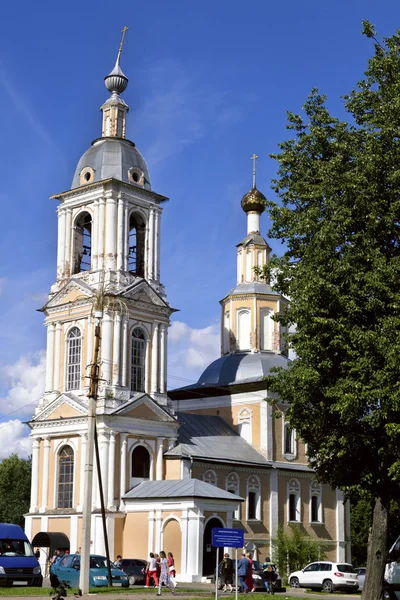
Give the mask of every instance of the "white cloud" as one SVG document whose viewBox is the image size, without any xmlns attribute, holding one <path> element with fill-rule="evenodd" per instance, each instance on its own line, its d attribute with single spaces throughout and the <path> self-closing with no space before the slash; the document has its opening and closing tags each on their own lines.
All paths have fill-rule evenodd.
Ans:
<svg viewBox="0 0 400 600">
<path fill-rule="evenodd" d="M 21 458 L 27 458 L 31 453 L 31 447 L 32 443 L 28 436 L 29 434 L 29 430 L 27 426 L 19 420 L 15 419 L 0 424 L 0 460 L 5 458 L 14 453 L 18 455 Z"/>
<path fill-rule="evenodd" d="M 45 375 L 45 352 L 41 351 L 20 357 L 15 363 L 1 367 L 0 371 L 2 378 L 2 387 L 5 388 L 4 394 L 0 401 L 0 405 L 4 407 L 7 415 L 18 412 L 18 416 L 29 417 L 33 414 L 35 405 L 44 391 Z"/>
<path fill-rule="evenodd" d="M 200 329 L 192 328 L 185 323 L 178 321 L 174 321 L 171 325 L 169 332 L 169 361 L 168 388 L 179 387 L 195 383 L 202 372 L 211 362 L 220 356 L 220 332 L 219 325 L 215 324 Z"/>
</svg>

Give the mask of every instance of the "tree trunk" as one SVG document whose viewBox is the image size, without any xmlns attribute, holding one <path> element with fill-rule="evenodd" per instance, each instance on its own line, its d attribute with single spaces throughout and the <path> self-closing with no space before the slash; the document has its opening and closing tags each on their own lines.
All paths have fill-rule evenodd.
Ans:
<svg viewBox="0 0 400 600">
<path fill-rule="evenodd" d="M 388 551 L 387 547 L 388 535 L 388 507 L 382 503 L 381 498 L 375 498 L 371 531 L 369 536 L 368 547 L 366 576 L 362 594 L 362 600 L 381 600 L 383 592 L 383 584 L 386 561 Z"/>
</svg>

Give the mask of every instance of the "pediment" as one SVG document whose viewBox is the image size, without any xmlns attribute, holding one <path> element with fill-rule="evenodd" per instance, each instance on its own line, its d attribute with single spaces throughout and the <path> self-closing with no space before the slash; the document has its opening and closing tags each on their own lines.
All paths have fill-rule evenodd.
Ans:
<svg viewBox="0 0 400 600">
<path fill-rule="evenodd" d="M 170 308 L 167 302 L 164 301 L 161 297 L 145 280 L 142 280 L 138 283 L 136 282 L 126 288 L 122 295 L 127 298 L 146 304 L 153 305 L 165 308 Z"/>
<path fill-rule="evenodd" d="M 56 419 L 63 419 L 86 416 L 87 414 L 87 409 L 85 405 L 71 395 L 62 394 L 45 406 L 40 413 L 35 416 L 34 421 L 44 421 Z"/>
<path fill-rule="evenodd" d="M 45 305 L 42 310 L 55 307 L 61 304 L 72 303 L 79 299 L 91 298 L 94 294 L 94 290 L 84 282 L 79 280 L 70 279 L 65 286 L 62 287 Z"/>
<path fill-rule="evenodd" d="M 167 411 L 157 404 L 151 397 L 146 394 L 144 394 L 136 399 L 131 400 L 115 410 L 114 410 L 112 414 L 137 419 L 143 419 L 152 421 L 173 422 L 177 421 Z"/>
</svg>

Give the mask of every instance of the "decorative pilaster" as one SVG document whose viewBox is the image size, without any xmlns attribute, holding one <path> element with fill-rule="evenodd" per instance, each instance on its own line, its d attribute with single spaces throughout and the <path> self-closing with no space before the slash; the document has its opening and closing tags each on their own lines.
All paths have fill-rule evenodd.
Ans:
<svg viewBox="0 0 400 600">
<path fill-rule="evenodd" d="M 108 471 L 109 463 L 109 439 L 106 433 L 103 432 L 99 434 L 99 444 L 100 466 L 100 470 L 102 478 L 103 497 L 105 504 L 107 504 L 108 492 L 108 483 L 109 469 Z M 112 478 L 111 476 L 113 472 L 113 470 L 109 477 Z"/>
<path fill-rule="evenodd" d="M 97 198 L 93 203 L 93 210 L 92 233 L 92 237 L 91 258 L 92 270 L 95 271 L 98 267 L 98 240 L 99 218 L 99 201 Z"/>
<path fill-rule="evenodd" d="M 30 513 L 36 513 L 38 509 L 38 495 L 39 473 L 39 458 L 40 438 L 36 438 L 38 439 L 33 439 L 32 448 L 32 471 L 31 492 Z"/>
<path fill-rule="evenodd" d="M 49 473 L 49 469 L 50 447 L 50 438 L 47 436 L 43 438 L 44 442 L 43 468 L 42 475 L 42 494 L 40 512 L 44 513 L 47 509 L 48 503 L 48 495 Z"/>
<path fill-rule="evenodd" d="M 108 494 L 107 506 L 109 510 L 115 510 L 114 493 L 114 479 L 113 475 L 115 470 L 115 444 L 116 446 L 115 431 L 110 431 L 109 443 L 108 464 L 108 475 L 109 473 L 108 482 Z"/>
<path fill-rule="evenodd" d="M 107 386 L 111 384 L 112 358 L 112 320 L 111 316 L 109 312 L 105 312 L 103 316 L 102 325 L 102 333 L 101 355 L 102 363 L 102 378 L 105 380 L 103 385 Z"/>
<path fill-rule="evenodd" d="M 121 382 L 121 386 L 126 387 L 128 384 L 128 371 L 127 373 L 128 365 L 127 359 L 128 357 L 128 326 L 129 324 L 127 315 L 123 315 L 122 320 L 122 365 Z"/>
<path fill-rule="evenodd" d="M 166 324 L 160 324 L 160 366 L 159 370 L 160 376 L 159 374 L 160 393 L 165 393 L 166 385 L 166 375 L 165 371 L 166 367 L 166 346 L 165 342 L 166 332 Z"/>
<path fill-rule="evenodd" d="M 106 258 L 106 269 L 112 270 L 116 270 L 116 260 L 117 249 L 116 228 L 117 225 L 116 220 L 117 214 L 116 199 L 112 197 L 108 197 L 106 203 L 106 248 L 105 252 Z"/>
<path fill-rule="evenodd" d="M 121 452 L 120 475 L 120 505 L 119 507 L 122 511 L 124 507 L 123 497 L 126 492 L 126 479 L 127 457 L 127 434 L 120 433 L 121 447 Z"/>
<path fill-rule="evenodd" d="M 120 359 L 121 337 L 121 315 L 117 312 L 114 317 L 114 327 L 113 350 L 113 368 L 112 377 L 113 385 L 120 385 Z"/>
<path fill-rule="evenodd" d="M 124 267 L 124 200 L 120 197 L 118 198 L 117 221 L 117 270 L 121 271 Z"/>
<path fill-rule="evenodd" d="M 54 376 L 53 385 L 54 391 L 60 391 L 60 373 L 61 343 L 61 339 L 62 325 L 58 321 L 55 328 L 55 345 L 54 362 L 54 366 L 53 368 L 54 372 Z"/>
<path fill-rule="evenodd" d="M 151 373 L 149 372 L 150 364 L 150 337 L 147 337 L 146 340 L 145 361 L 145 375 L 144 390 L 146 393 L 150 393 L 150 389 Z"/>
<path fill-rule="evenodd" d="M 85 500 L 84 495 L 84 489 L 85 471 L 86 463 L 87 441 L 87 434 L 85 433 L 81 435 L 81 441 L 80 458 L 81 458 L 80 465 L 79 499 L 79 503 L 78 510 L 82 512 Z"/>
<path fill-rule="evenodd" d="M 160 212 L 158 209 L 155 213 L 155 229 L 154 236 L 155 240 L 154 247 L 154 279 L 159 282 L 160 276 Z"/>
<path fill-rule="evenodd" d="M 127 205 L 126 204 L 124 211 L 124 229 L 125 233 L 124 240 L 124 245 L 125 249 L 124 256 L 124 269 L 125 271 L 129 271 L 129 210 Z"/>
<path fill-rule="evenodd" d="M 156 480 L 162 480 L 163 478 L 163 453 L 164 449 L 163 445 L 164 443 L 164 439 L 158 437 L 157 442 L 157 452 L 156 473 Z"/>
<path fill-rule="evenodd" d="M 54 358 L 54 345 L 55 327 L 55 323 L 49 323 L 47 327 L 47 338 L 46 361 L 46 373 L 45 388 L 45 392 L 49 392 L 53 391 L 53 380 Z"/>
<path fill-rule="evenodd" d="M 147 275 L 148 279 L 153 280 L 154 278 L 154 211 L 153 207 L 150 207 L 149 212 L 149 219 L 148 242 L 148 266 L 147 264 L 148 270 Z"/>
<path fill-rule="evenodd" d="M 159 324 L 154 322 L 153 326 L 152 347 L 151 375 L 151 393 L 156 393 L 158 390 L 158 367 L 159 367 L 158 363 L 159 343 Z"/>
<path fill-rule="evenodd" d="M 99 201 L 98 216 L 98 230 L 97 232 L 98 236 L 97 240 L 98 256 L 97 266 L 98 270 L 102 270 L 104 267 L 104 246 L 105 224 L 105 199 L 100 197 Z"/>
<path fill-rule="evenodd" d="M 71 274 L 71 247 L 72 229 L 71 225 L 72 219 L 72 209 L 68 208 L 66 210 L 66 222 L 65 245 L 65 258 L 64 256 L 65 264 L 64 273 L 65 277 L 69 277 Z"/>
<path fill-rule="evenodd" d="M 65 246 L 66 224 L 66 214 L 64 209 L 58 208 L 58 236 L 57 259 L 57 280 L 62 279 L 64 274 L 65 268 Z"/>
</svg>

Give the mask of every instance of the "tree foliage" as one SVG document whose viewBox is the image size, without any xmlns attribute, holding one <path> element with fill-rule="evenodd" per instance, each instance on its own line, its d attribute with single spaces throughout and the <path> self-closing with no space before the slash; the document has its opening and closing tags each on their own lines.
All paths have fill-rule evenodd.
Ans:
<svg viewBox="0 0 400 600">
<path fill-rule="evenodd" d="M 10 457 L 3 459 L 0 465 L 0 522 L 13 523 L 24 526 L 24 519 L 23 515 L 29 511 L 31 482 L 31 459 L 22 459 L 18 458 L 17 454 L 12 454 Z"/>
<path fill-rule="evenodd" d="M 368 586 L 369 598 L 379 597 L 387 547 L 387 528 L 384 524 L 390 500 L 399 494 L 400 468 L 400 258 L 400 32 L 378 43 L 372 24 L 364 21 L 364 34 L 375 40 L 375 53 L 369 61 L 365 76 L 344 100 L 349 122 L 342 121 L 331 115 L 325 103 L 326 98 L 316 90 L 312 91 L 304 107 L 305 117 L 288 112 L 288 128 L 293 136 L 279 146 L 280 152 L 272 156 L 278 161 L 278 175 L 272 186 L 281 202 L 269 204 L 272 223 L 270 236 L 285 243 L 287 249 L 281 257 L 273 257 L 267 266 L 266 277 L 274 273 L 275 287 L 292 299 L 288 310 L 276 318 L 288 327 L 295 326 L 296 330 L 287 337 L 298 358 L 288 368 L 267 379 L 269 387 L 290 405 L 288 415 L 291 425 L 308 445 L 309 460 L 320 480 L 345 489 L 349 495 L 366 490 L 375 501 L 374 509 L 382 526 L 372 534 L 374 570 L 380 581 Z"/>
<path fill-rule="evenodd" d="M 272 540 L 273 550 L 273 560 L 277 567 L 281 577 L 288 576 L 290 572 L 298 570 L 302 568 L 309 563 L 318 560 L 323 560 L 326 558 L 325 551 L 325 546 L 319 541 L 310 537 L 299 525 L 292 525 L 286 532 L 281 525 L 278 527 L 277 536 Z"/>
</svg>

